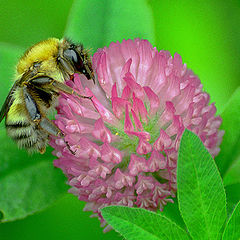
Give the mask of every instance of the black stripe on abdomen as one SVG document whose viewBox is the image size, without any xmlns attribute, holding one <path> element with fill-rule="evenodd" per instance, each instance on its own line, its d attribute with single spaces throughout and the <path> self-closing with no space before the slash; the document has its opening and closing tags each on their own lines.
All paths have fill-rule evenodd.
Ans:
<svg viewBox="0 0 240 240">
<path fill-rule="evenodd" d="M 30 123 L 22 122 L 17 122 L 15 123 L 6 123 L 5 126 L 11 128 L 18 129 L 28 127 L 30 126 Z"/>
<path fill-rule="evenodd" d="M 12 139 L 16 141 L 19 140 L 30 138 L 32 135 L 30 134 L 23 133 L 18 135 L 12 136 Z"/>
</svg>

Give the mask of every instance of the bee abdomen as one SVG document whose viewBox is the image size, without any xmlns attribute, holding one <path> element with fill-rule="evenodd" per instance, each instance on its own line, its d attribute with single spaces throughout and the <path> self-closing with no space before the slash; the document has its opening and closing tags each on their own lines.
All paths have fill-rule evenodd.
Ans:
<svg viewBox="0 0 240 240">
<path fill-rule="evenodd" d="M 24 148 L 28 150 L 30 152 L 35 152 L 40 150 L 38 149 L 42 149 L 47 145 L 48 139 L 48 134 L 47 134 L 36 128 L 36 125 L 29 122 L 22 121 L 24 122 L 6 122 L 6 129 L 8 134 L 17 144 L 19 148 Z"/>
<path fill-rule="evenodd" d="M 23 133 L 25 132 L 22 133 L 18 135 L 12 136 L 12 139 L 16 141 L 19 140 L 28 139 L 26 138 L 31 138 L 31 135 L 27 133 Z"/>
</svg>

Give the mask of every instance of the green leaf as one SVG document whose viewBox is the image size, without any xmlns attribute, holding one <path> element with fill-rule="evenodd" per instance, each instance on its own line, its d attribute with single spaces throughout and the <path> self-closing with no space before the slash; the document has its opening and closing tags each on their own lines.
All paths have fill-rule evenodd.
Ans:
<svg viewBox="0 0 240 240">
<path fill-rule="evenodd" d="M 3 103 L 5 99 L 8 94 L 8 92 L 13 84 L 14 80 L 15 68 L 15 66 L 19 58 L 23 52 L 23 49 L 17 47 L 9 44 L 4 43 L 0 43 L 0 81 L 1 85 L 0 92 L 0 105 L 3 104 Z"/>
<path fill-rule="evenodd" d="M 225 134 L 224 134 L 222 143 L 220 147 L 221 149 L 220 153 L 215 159 L 216 163 L 218 166 L 220 172 L 223 177 L 228 170 L 232 164 L 240 154 L 240 115 L 239 111 L 240 107 L 240 87 L 239 87 L 232 96 L 221 114 L 222 120 L 223 120 L 221 128 L 225 130 Z"/>
<path fill-rule="evenodd" d="M 68 23 L 65 32 L 65 36 L 70 38 L 75 41 L 79 41 L 83 43 L 85 47 L 91 47 L 94 51 L 98 48 L 106 46 L 113 41 L 122 41 L 123 39 L 136 38 L 145 38 L 154 43 L 154 32 L 152 12 L 146 0 L 130 0 L 132 1 L 124 0 L 119 1 L 111 0 L 94 0 L 90 1 L 86 0 L 75 0 L 70 13 Z"/>
<path fill-rule="evenodd" d="M 229 215 L 233 210 L 236 205 L 240 199 L 240 183 L 234 183 L 236 184 L 227 185 L 225 188 L 227 200 L 227 211 Z"/>
<path fill-rule="evenodd" d="M 222 240 L 239 240 L 240 238 L 240 203 L 239 201 L 228 221 L 223 234 Z"/>
<path fill-rule="evenodd" d="M 0 210 L 2 217 L 2 221 L 11 221 L 22 218 L 37 211 L 44 209 L 51 204 L 65 193 L 66 193 L 67 187 L 64 183 L 65 179 L 61 171 L 53 167 L 53 161 L 54 157 L 51 155 L 51 151 L 50 147 L 44 155 L 37 154 L 29 155 L 23 150 L 18 150 L 15 143 L 13 143 L 5 133 L 5 129 L 0 129 L 0 140 L 1 144 L 0 151 L 0 206 Z"/>
<path fill-rule="evenodd" d="M 117 231 L 125 238 L 129 240 L 155 240 L 162 239 L 160 240 L 169 239 L 189 239 L 188 235 L 185 231 L 172 221 L 165 217 L 144 209 L 138 208 L 131 208 L 120 206 L 111 206 L 101 209 L 102 215 L 107 222 Z"/>
<path fill-rule="evenodd" d="M 181 228 L 186 229 L 186 226 L 181 216 L 181 214 L 179 210 L 178 202 L 177 197 L 174 199 L 174 203 L 168 203 L 165 207 L 164 205 L 164 210 L 162 211 L 159 210 L 158 213 L 159 214 L 168 218 L 174 222 L 181 227 Z"/>
<path fill-rule="evenodd" d="M 186 129 L 183 134 L 180 145 L 177 172 L 177 182 L 179 205 L 180 211 L 191 236 L 195 239 L 218 239 L 222 227 L 226 218 L 226 198 L 222 181 L 214 161 L 199 138 L 192 132 Z"/>
<path fill-rule="evenodd" d="M 234 162 L 226 173 L 223 180 L 225 186 L 237 183 L 240 183 L 240 155 L 237 160 Z"/>
<path fill-rule="evenodd" d="M 2 10 L 0 16 L 0 22 L 5 24 L 1 25 L 0 37 L 1 41 L 7 42 L 23 46 L 28 47 L 37 42 L 51 37 L 56 37 L 61 38 L 63 34 L 66 23 L 73 0 L 62 0 L 40 1 L 36 1 L 22 0 L 20 1 L 9 1 L 5 2 L 1 1 L 2 6 Z"/>
</svg>

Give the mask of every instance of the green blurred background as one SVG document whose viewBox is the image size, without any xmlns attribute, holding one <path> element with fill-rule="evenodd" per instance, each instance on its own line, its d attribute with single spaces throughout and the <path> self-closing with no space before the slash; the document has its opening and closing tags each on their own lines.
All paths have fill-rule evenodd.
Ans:
<svg viewBox="0 0 240 240">
<path fill-rule="evenodd" d="M 182 56 L 184 62 L 200 77 L 205 89 L 211 95 L 211 101 L 216 102 L 216 106 L 220 111 L 239 84 L 240 74 L 240 30 L 240 0 L 220 1 L 171 1 L 155 0 L 151 1 L 137 0 L 102 0 L 97 1 L 65 0 L 40 1 L 18 0 L 12 1 L 0 0 L 0 43 L 1 51 L 12 51 L 14 58 L 0 58 L 0 79 L 2 86 L 0 98 L 1 102 L 5 99 L 13 76 L 13 67 L 24 50 L 38 41 L 51 37 L 61 38 L 66 35 L 77 41 L 82 41 L 86 47 L 92 48 L 93 52 L 98 48 L 107 45 L 112 41 L 138 37 L 149 39 L 153 45 L 160 49 L 169 50 L 173 55 L 176 51 Z M 84 204 L 71 194 L 66 194 L 52 206 L 41 212 L 18 221 L 0 224 L 0 239 L 6 240 L 51 239 L 122 239 L 118 234 L 112 231 L 103 235 L 97 218 L 89 218 L 90 214 L 82 211 Z"/>
</svg>

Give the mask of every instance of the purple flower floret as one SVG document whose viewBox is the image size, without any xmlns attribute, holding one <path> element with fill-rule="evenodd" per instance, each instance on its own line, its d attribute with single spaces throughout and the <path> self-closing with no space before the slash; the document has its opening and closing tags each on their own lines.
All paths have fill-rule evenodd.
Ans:
<svg viewBox="0 0 240 240">
<path fill-rule="evenodd" d="M 182 133 L 186 127 L 197 134 L 213 157 L 218 154 L 223 132 L 218 130 L 221 123 L 221 117 L 215 116 L 216 110 L 214 104 L 209 104 L 209 95 L 202 91 L 202 85 L 198 77 L 182 63 L 181 55 L 175 54 L 173 58 L 168 51 L 158 51 L 146 40 L 134 39 L 110 44 L 108 48 L 99 49 L 93 56 L 93 64 L 96 74 L 97 84 L 95 85 L 83 75 L 74 75 L 74 81 L 66 82 L 82 95 L 93 96 L 91 100 L 79 98 L 75 96 L 62 93 L 59 101 L 58 114 L 55 121 L 57 125 L 66 135 L 65 139 L 69 144 L 75 155 L 70 152 L 62 139 L 53 137 L 50 144 L 55 148 L 54 153 L 58 158 L 54 163 L 56 167 L 61 168 L 68 178 L 68 184 L 72 187 L 70 191 L 78 196 L 80 200 L 87 202 L 85 209 L 93 211 L 99 218 L 104 226 L 105 222 L 100 213 L 100 208 L 109 205 L 120 205 L 140 207 L 155 211 L 164 207 L 168 202 L 172 202 L 176 192 L 176 170 L 179 144 Z"/>
</svg>

